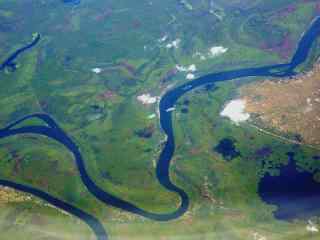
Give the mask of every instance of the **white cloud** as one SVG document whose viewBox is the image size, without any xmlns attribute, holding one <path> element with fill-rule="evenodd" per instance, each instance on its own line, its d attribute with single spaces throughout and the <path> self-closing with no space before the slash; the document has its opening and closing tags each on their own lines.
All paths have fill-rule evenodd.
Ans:
<svg viewBox="0 0 320 240">
<path fill-rule="evenodd" d="M 188 66 L 176 65 L 176 69 L 180 72 L 193 72 L 197 71 L 197 68 L 195 64 L 192 64 Z"/>
<path fill-rule="evenodd" d="M 224 48 L 223 46 L 212 46 L 214 47 L 210 48 L 209 52 L 209 56 L 214 57 L 218 56 L 227 52 L 228 50 L 228 48 Z"/>
<path fill-rule="evenodd" d="M 179 48 L 180 42 L 181 44 L 181 39 L 177 39 L 173 41 L 172 42 L 167 44 L 166 47 L 167 48 L 169 49 L 174 48 L 176 49 Z"/>
<path fill-rule="evenodd" d="M 102 69 L 100 68 L 94 68 L 90 70 L 93 71 L 91 72 L 98 74 L 102 72 Z"/>
<path fill-rule="evenodd" d="M 157 97 L 152 97 L 148 92 L 147 94 L 143 94 L 139 96 L 137 96 L 137 100 L 143 103 L 144 104 L 152 104 L 156 103 L 157 99 Z"/>
<path fill-rule="evenodd" d="M 235 123 L 238 124 L 247 120 L 251 117 L 250 116 L 249 114 L 245 112 L 245 108 L 246 104 L 245 100 L 239 99 L 235 100 L 233 100 L 228 103 L 220 114 L 220 115 L 228 118 Z"/>
<path fill-rule="evenodd" d="M 319 232 L 319 230 L 315 224 L 310 220 L 309 219 L 307 227 L 306 228 L 306 229 L 308 232 L 317 233 Z"/>
<path fill-rule="evenodd" d="M 150 114 L 148 117 L 148 119 L 154 119 L 156 116 L 156 114 Z"/>
<path fill-rule="evenodd" d="M 189 73 L 186 75 L 186 79 L 190 80 L 195 79 L 195 75 L 191 73 Z"/>
</svg>

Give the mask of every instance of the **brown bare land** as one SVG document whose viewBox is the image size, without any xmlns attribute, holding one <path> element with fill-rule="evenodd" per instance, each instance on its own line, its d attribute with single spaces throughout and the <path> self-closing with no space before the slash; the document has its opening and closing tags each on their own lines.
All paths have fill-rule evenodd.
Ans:
<svg viewBox="0 0 320 240">
<path fill-rule="evenodd" d="M 31 198 L 23 193 L 19 192 L 9 188 L 5 187 L 1 187 L 0 190 L 0 206 L 2 206 L 9 203 L 16 203 L 23 202 L 31 200 Z"/>
<path fill-rule="evenodd" d="M 320 65 L 318 64 L 314 66 L 313 70 L 305 74 L 296 77 L 292 79 L 272 80 L 266 80 L 262 82 L 254 83 L 241 88 L 241 95 L 247 101 L 246 111 L 257 120 L 265 126 L 269 128 L 275 128 L 286 134 L 290 134 L 303 143 L 316 146 L 320 146 Z"/>
</svg>

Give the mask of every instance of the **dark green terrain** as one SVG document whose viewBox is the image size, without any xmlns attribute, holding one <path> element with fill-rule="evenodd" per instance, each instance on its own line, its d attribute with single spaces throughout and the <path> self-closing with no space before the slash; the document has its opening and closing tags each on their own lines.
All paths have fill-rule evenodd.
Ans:
<svg viewBox="0 0 320 240">
<path fill-rule="evenodd" d="M 18 57 L 18 69 L 14 72 L 7 70 L 0 72 L 0 128 L 28 114 L 42 112 L 50 114 L 79 146 L 90 175 L 101 188 L 152 212 L 163 213 L 173 211 L 179 204 L 178 196 L 166 191 L 158 182 L 155 173 L 155 166 L 163 145 L 164 138 L 157 114 L 158 104 L 143 105 L 136 97 L 146 93 L 159 97 L 172 87 L 187 82 L 186 73 L 177 71 L 176 65 L 187 66 L 196 65 L 195 77 L 224 70 L 288 62 L 295 50 L 302 33 L 307 30 L 312 20 L 320 14 L 320 6 L 317 1 L 287 0 L 224 1 L 196 0 L 181 1 L 175 0 L 150 1 L 110 0 L 84 0 L 77 6 L 65 4 L 58 0 L 0 0 L 0 63 L 4 61 L 12 52 L 31 41 L 33 33 L 40 33 L 42 37 L 38 45 Z M 264 203 L 257 194 L 259 179 L 268 172 L 277 175 L 280 165 L 287 163 L 287 152 L 295 152 L 297 160 L 302 167 L 311 162 L 314 171 L 320 171 L 320 162 L 314 158 L 320 151 L 304 146 L 287 143 L 260 132 L 244 124 L 239 126 L 218 115 L 225 103 L 236 96 L 238 87 L 249 82 L 262 80 L 253 77 L 200 88 L 184 96 L 178 103 L 174 112 L 174 123 L 176 142 L 176 152 L 171 165 L 171 178 L 190 195 L 191 203 L 189 211 L 181 218 L 171 222 L 159 223 L 148 220 L 105 206 L 89 193 L 81 181 L 70 153 L 60 145 L 43 137 L 27 135 L 0 140 L 0 177 L 37 187 L 88 212 L 101 220 L 110 234 L 111 239 L 148 239 L 259 240 L 284 240 L 319 239 L 320 234 L 312 234 L 306 231 L 307 222 L 303 220 L 288 222 L 276 220 L 272 214 L 276 207 Z M 0 240 L 15 239 L 95 239 L 89 229 L 79 221 L 32 196 L 28 201 L 0 203 Z M 307 70 L 320 55 L 319 43 L 316 43 L 309 61 L 300 70 Z M 225 140 L 235 150 L 230 154 L 219 153 L 219 142 Z M 214 56 L 209 49 L 219 46 L 228 50 L 224 53 Z M 101 73 L 94 73 L 95 68 L 101 69 Z M 169 45 L 176 41 L 177 47 Z M 260 157 L 261 152 L 268 153 Z M 316 216 L 314 222 L 320 221 Z"/>
</svg>

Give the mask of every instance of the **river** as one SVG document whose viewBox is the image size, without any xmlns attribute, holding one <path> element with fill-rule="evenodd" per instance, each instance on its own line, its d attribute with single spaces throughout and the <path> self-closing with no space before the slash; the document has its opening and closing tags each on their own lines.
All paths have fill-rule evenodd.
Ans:
<svg viewBox="0 0 320 240">
<path fill-rule="evenodd" d="M 180 217 L 188 210 L 189 204 L 189 198 L 186 192 L 177 186 L 171 181 L 169 172 L 171 159 L 175 151 L 175 144 L 174 131 L 172 125 L 172 112 L 166 110 L 175 106 L 179 98 L 188 92 L 196 88 L 217 82 L 226 81 L 239 78 L 250 77 L 288 77 L 298 74 L 293 70 L 307 59 L 313 43 L 320 34 L 320 18 L 318 17 L 312 23 L 308 31 L 304 34 L 290 63 L 284 64 L 279 64 L 268 66 L 227 71 L 209 74 L 186 83 L 176 88 L 169 91 L 161 98 L 159 106 L 161 126 L 167 136 L 167 140 L 157 163 L 156 170 L 156 175 L 159 182 L 166 189 L 179 195 L 181 200 L 181 204 L 174 212 L 161 214 L 152 213 L 140 208 L 133 204 L 109 193 L 98 187 L 86 171 L 85 162 L 77 145 L 59 126 L 57 122 L 49 115 L 40 113 L 26 116 L 2 129 L 0 129 L 0 139 L 22 134 L 32 134 L 45 136 L 62 144 L 72 153 L 82 181 L 90 193 L 107 205 L 157 221 L 169 221 Z M 101 224 L 96 218 L 69 204 L 52 196 L 45 192 L 27 185 L 17 183 L 5 180 L 0 180 L 1 185 L 13 188 L 17 190 L 29 193 L 44 200 L 57 207 L 79 218 L 87 224 L 94 232 L 98 240 L 104 240 L 108 238 Z M 15 127 L 30 118 L 37 118 L 43 121 L 45 125 L 34 125 Z M 6 61 L 10 64 L 20 54 L 27 49 L 36 45 L 39 41 L 40 37 L 32 46 L 30 44 L 18 51 Z"/>
</svg>

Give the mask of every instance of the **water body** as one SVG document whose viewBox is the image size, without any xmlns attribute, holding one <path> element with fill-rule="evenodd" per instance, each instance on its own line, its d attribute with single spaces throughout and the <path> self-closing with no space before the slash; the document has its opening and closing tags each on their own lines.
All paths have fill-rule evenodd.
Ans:
<svg viewBox="0 0 320 240">
<path fill-rule="evenodd" d="M 155 214 L 142 209 L 105 191 L 97 186 L 87 173 L 84 161 L 79 149 L 76 144 L 59 126 L 49 115 L 43 114 L 36 114 L 25 117 L 0 130 L 0 139 L 21 134 L 33 134 L 46 136 L 51 139 L 59 142 L 65 146 L 73 155 L 82 181 L 89 191 L 98 199 L 108 205 L 151 219 L 159 221 L 166 221 L 178 218 L 188 210 L 189 204 L 189 198 L 185 191 L 172 183 L 169 173 L 170 163 L 175 150 L 175 143 L 174 132 L 172 126 L 172 112 L 166 110 L 173 107 L 181 96 L 190 91 L 198 87 L 221 81 L 226 81 L 238 78 L 259 76 L 264 77 L 286 77 L 295 75 L 294 69 L 306 60 L 313 43 L 320 33 L 320 18 L 317 18 L 312 24 L 310 28 L 300 41 L 299 46 L 295 54 L 290 63 L 254 68 L 248 68 L 236 70 L 215 73 L 204 76 L 189 82 L 167 92 L 162 98 L 159 105 L 160 117 L 160 123 L 162 128 L 167 136 L 167 140 L 159 158 L 156 168 L 156 176 L 161 185 L 168 190 L 179 195 L 181 200 L 181 205 L 174 212 L 162 214 Z M 103 226 L 87 215 L 79 214 L 80 210 L 44 192 L 26 185 L 19 184 L 9 181 L 1 180 L 0 184 L 6 186 L 30 193 L 78 217 L 89 225 L 93 230 L 99 240 L 107 239 L 107 235 L 102 231 L 101 226 Z M 37 118 L 43 121 L 46 125 L 36 125 L 17 127 L 17 125 L 31 118 Z"/>
<path fill-rule="evenodd" d="M 214 149 L 217 152 L 222 155 L 225 160 L 230 161 L 235 158 L 241 155 L 239 151 L 236 149 L 235 142 L 233 139 L 227 138 L 223 138 L 219 143 Z"/>
<path fill-rule="evenodd" d="M 34 37 L 32 42 L 21 48 L 17 50 L 8 57 L 0 66 L 0 71 L 1 71 L 7 68 L 11 70 L 11 71 L 15 71 L 16 69 L 16 65 L 15 61 L 19 55 L 20 55 L 24 52 L 33 47 L 40 41 L 41 37 L 41 35 L 37 33 L 38 34 Z"/>
<path fill-rule="evenodd" d="M 63 0 L 63 3 L 74 5 L 79 5 L 81 2 L 81 0 Z"/>
<path fill-rule="evenodd" d="M 274 214 L 277 219 L 284 220 L 304 219 L 308 219 L 320 213 L 320 183 L 315 181 L 312 173 L 298 170 L 295 162 L 293 153 L 288 153 L 289 163 L 285 166 L 281 167 L 279 176 L 273 176 L 267 175 L 262 178 L 259 184 L 259 193 L 261 197 L 266 203 L 274 205 L 278 207 Z"/>
<path fill-rule="evenodd" d="M 45 192 L 29 186 L 21 184 L 15 183 L 14 182 L 0 179 L 0 185 L 9 187 L 19 191 L 25 192 L 33 195 L 40 198 L 45 201 L 60 209 L 65 211 L 80 219 L 90 227 L 94 233 L 98 240 L 106 240 L 108 239 L 107 234 L 103 226 L 98 219 L 87 213 L 78 208 L 75 207 L 67 203 L 52 196 Z"/>
</svg>

